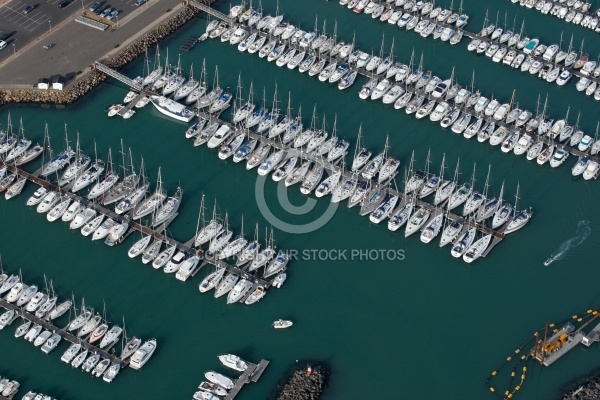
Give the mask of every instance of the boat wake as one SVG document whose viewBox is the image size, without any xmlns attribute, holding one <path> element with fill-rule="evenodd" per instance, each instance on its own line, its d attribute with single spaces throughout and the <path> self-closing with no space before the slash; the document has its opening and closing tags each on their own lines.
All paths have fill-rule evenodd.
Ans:
<svg viewBox="0 0 600 400">
<path fill-rule="evenodd" d="M 589 226 L 589 221 L 579 221 L 577 230 L 575 236 L 567 240 L 561 244 L 557 252 L 550 257 L 544 264 L 548 265 L 552 262 L 562 259 L 567 252 L 573 248 L 583 243 L 591 233 L 591 229 Z"/>
</svg>

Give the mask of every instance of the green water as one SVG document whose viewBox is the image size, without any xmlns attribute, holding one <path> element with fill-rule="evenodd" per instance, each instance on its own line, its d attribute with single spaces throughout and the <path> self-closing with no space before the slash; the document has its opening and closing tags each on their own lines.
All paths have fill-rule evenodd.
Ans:
<svg viewBox="0 0 600 400">
<path fill-rule="evenodd" d="M 272 361 L 259 383 L 244 387 L 239 399 L 271 398 L 282 375 L 300 360 L 317 360 L 332 369 L 330 385 L 323 399 L 400 398 L 493 399 L 484 382 L 491 371 L 547 321 L 558 321 L 599 304 L 595 251 L 600 247 L 596 201 L 600 193 L 597 183 L 570 178 L 571 159 L 561 169 L 542 167 L 473 140 L 468 141 L 425 120 L 420 122 L 378 102 L 361 102 L 356 94 L 363 78 L 345 94 L 296 71 L 281 68 L 218 41 L 206 41 L 181 56 L 185 72 L 193 61 L 197 75 L 204 57 L 210 76 L 218 63 L 221 84 L 234 92 L 239 72 L 247 88 L 251 79 L 258 93 L 265 86 L 269 106 L 276 81 L 283 108 L 290 90 L 295 111 L 301 103 L 306 125 L 314 103 L 330 124 L 338 113 L 338 133 L 354 142 L 361 121 L 367 147 L 382 151 L 386 133 L 390 134 L 391 153 L 407 164 L 414 148 L 419 167 L 431 148 L 432 168 L 438 168 L 444 152 L 452 174 L 457 158 L 461 160 L 462 179 L 468 179 L 476 161 L 478 185 L 482 188 L 488 164 L 492 165 L 493 192 L 497 194 L 504 179 L 507 195 L 510 199 L 520 181 L 523 206 L 533 205 L 536 215 L 524 229 L 506 238 L 487 258 L 468 265 L 449 256 L 449 248 L 421 244 L 416 234 L 408 239 L 370 222 L 342 204 L 328 224 L 310 234 L 296 235 L 275 231 L 278 247 L 302 251 L 347 249 L 347 260 L 297 260 L 290 264 L 287 281 L 281 290 L 272 289 L 257 306 L 226 305 L 226 300 L 198 294 L 197 285 L 208 270 L 184 284 L 125 255 L 137 236 L 111 249 L 71 231 L 61 222 L 50 223 L 23 203 L 35 189 L 31 184 L 18 198 L 0 202 L 0 249 L 5 268 L 12 273 L 21 268 L 25 282 L 42 284 L 45 274 L 63 296 L 85 296 L 86 304 L 101 310 L 104 300 L 110 321 L 119 322 L 124 315 L 131 334 L 158 339 L 158 351 L 141 371 L 124 370 L 110 386 L 62 363 L 59 356 L 68 346 L 63 343 L 49 356 L 13 335 L 14 326 L 0 333 L 0 373 L 22 382 L 22 394 L 33 388 L 63 399 L 190 399 L 205 370 L 221 370 L 216 355 L 230 352 L 257 363 L 262 357 Z M 14 124 L 21 116 L 28 136 L 40 141 L 47 121 L 55 148 L 61 148 L 65 122 L 72 139 L 78 130 L 83 149 L 92 154 L 95 142 L 102 157 L 111 146 L 115 157 L 122 138 L 138 159 L 143 155 L 150 178 L 154 179 L 160 165 L 166 187 L 172 194 L 179 182 L 185 191 L 180 215 L 168 230 L 182 242 L 193 236 L 202 192 L 210 205 L 217 197 L 222 214 L 227 210 L 237 233 L 244 217 L 246 235 L 251 235 L 257 221 L 263 231 L 268 224 L 255 201 L 256 171 L 246 172 L 244 165 L 218 159 L 214 150 L 195 148 L 184 137 L 185 126 L 166 119 L 148 106 L 129 120 L 106 118 L 105 107 L 122 99 L 128 89 L 111 80 L 65 111 L 21 105 L 0 109 L 3 126 L 9 111 Z M 449 75 L 454 64 L 459 82 L 468 84 L 475 69 L 477 87 L 508 102 L 514 88 L 521 107 L 534 109 L 538 94 L 549 96 L 549 113 L 560 119 L 570 104 L 572 121 L 581 110 L 581 127 L 592 134 L 598 118 L 598 103 L 576 91 L 573 83 L 562 89 L 467 52 L 466 43 L 453 47 L 356 15 L 334 2 L 307 0 L 302 2 L 282 1 L 280 6 L 293 23 L 312 29 L 316 14 L 332 30 L 336 18 L 339 36 L 348 41 L 356 31 L 358 46 L 378 51 L 384 31 L 388 49 L 393 35 L 398 56 L 407 62 L 413 47 L 418 56 L 423 52 L 426 66 L 442 77 Z M 585 36 L 587 52 L 598 55 L 600 46 L 594 33 L 506 2 L 466 0 L 463 7 L 471 16 L 469 30 L 479 30 L 487 7 L 490 15 L 507 10 L 509 21 L 526 19 L 528 36 L 538 36 L 549 44 L 573 32 L 577 43 Z M 578 347 L 551 368 L 531 367 L 519 398 L 554 399 L 570 382 L 595 368 L 600 346 L 589 348 Z M 269 180 L 264 193 L 269 209 L 282 220 L 296 224 L 317 219 L 329 205 L 320 200 L 313 211 L 303 216 L 288 215 L 277 202 L 277 186 Z M 591 220 L 592 235 L 563 259 L 545 268 L 541 263 L 575 232 L 579 221 Z M 206 20 L 196 20 L 161 45 L 173 56 L 189 35 L 203 33 Z M 351 259 L 352 250 L 402 250 L 403 260 Z M 275 332 L 269 324 L 277 318 L 293 319 L 294 328 Z M 301 206 L 305 200 L 296 186 L 287 192 L 293 205 Z M 142 62 L 133 63 L 124 72 L 132 77 L 142 72 Z M 262 4 L 274 14 L 274 0 Z M 38 164 L 26 167 L 32 172 Z"/>
</svg>

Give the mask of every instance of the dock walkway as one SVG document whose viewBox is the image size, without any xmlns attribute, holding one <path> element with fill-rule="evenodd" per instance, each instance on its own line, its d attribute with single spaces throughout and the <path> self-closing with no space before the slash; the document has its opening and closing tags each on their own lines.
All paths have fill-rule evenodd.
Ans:
<svg viewBox="0 0 600 400">
<path fill-rule="evenodd" d="M 33 323 L 41 326 L 45 329 L 51 332 L 59 335 L 65 340 L 71 343 L 79 343 L 91 352 L 99 354 L 103 358 L 109 359 L 112 363 L 119 364 L 123 368 L 129 363 L 120 359 L 115 355 L 97 347 L 68 332 L 64 329 L 62 329 L 54 325 L 46 319 L 41 319 L 19 307 L 5 300 L 0 298 L 0 306 L 8 310 L 13 310 L 21 317 Z"/>
<path fill-rule="evenodd" d="M 224 399 L 225 400 L 233 400 L 239 393 L 245 384 L 252 382 L 257 382 L 268 365 L 270 361 L 262 359 L 258 365 L 253 363 L 247 362 L 247 367 L 236 381 L 234 387 L 232 388 Z"/>
<path fill-rule="evenodd" d="M 59 187 L 47 180 L 40 178 L 38 175 L 41 169 L 32 174 L 12 165 L 4 163 L 0 160 L 0 166 L 6 166 L 10 171 L 15 172 L 18 176 L 23 177 L 36 184 L 42 186 L 59 193 L 63 196 L 67 196 L 75 201 L 79 201 L 83 205 L 94 209 L 99 213 L 119 222 L 123 222 L 127 221 L 131 229 L 120 239 L 121 242 L 126 239 L 129 235 L 137 231 L 144 235 L 152 236 L 154 239 L 162 241 L 170 246 L 176 246 L 177 249 L 188 254 L 197 254 L 204 258 L 204 254 L 202 250 L 198 250 L 192 247 L 193 243 L 193 239 L 185 243 L 180 242 L 173 238 L 166 235 L 164 232 L 175 216 L 159 226 L 155 229 L 130 219 L 128 215 L 121 215 L 92 201 Z M 228 272 L 249 280 L 254 281 L 254 289 L 259 286 L 270 287 L 272 282 L 261 277 L 247 272 L 235 266 L 229 264 L 224 260 L 220 260 L 209 257 L 204 259 L 203 264 L 193 272 L 192 276 L 196 275 L 199 270 L 206 264 L 211 264 L 217 267 L 225 267 Z"/>
<path fill-rule="evenodd" d="M 600 157 L 590 155 L 566 144 L 561 143 L 545 136 L 538 138 L 548 145 L 554 145 L 562 148 L 574 155 L 579 157 L 586 156 L 593 161 L 600 163 Z M 236 21 L 211 7 L 196 2 L 192 0 L 190 4 L 201 9 L 209 14 L 226 22 L 231 25 L 237 24 Z M 356 71 L 361 75 L 370 79 L 380 77 L 374 72 L 370 72 L 363 68 L 357 68 L 353 65 L 349 65 L 351 71 Z M 402 88 L 406 91 L 410 91 L 420 95 L 425 95 L 428 100 L 433 100 L 437 101 L 441 99 L 436 99 L 430 94 L 425 94 L 423 88 L 416 90 L 402 82 Z M 483 116 L 476 116 L 474 112 L 470 114 L 476 118 L 481 117 L 487 122 L 494 122 L 498 125 L 506 126 L 509 130 L 509 135 L 516 131 L 502 121 L 496 121 L 491 117 Z M 249 30 L 250 34 L 255 32 L 272 40 L 281 40 L 269 33 L 259 30 L 254 27 L 251 28 L 244 24 L 244 29 Z M 468 31 L 463 29 L 463 34 L 471 39 L 478 39 L 488 41 L 491 39 L 485 37 L 481 37 L 478 33 Z M 290 41 L 287 45 L 289 49 L 293 48 L 299 51 L 306 51 L 307 49 L 301 48 L 297 43 L 293 45 Z M 347 63 L 347 61 L 337 57 L 333 57 L 325 56 L 331 61 L 335 61 L 339 63 Z M 319 50 L 310 50 L 309 48 L 308 53 L 320 56 Z M 592 76 L 588 76 L 592 81 L 600 83 L 600 79 Z M 584 76 L 578 71 L 573 71 L 574 75 L 580 77 Z M 444 23 L 439 24 L 448 28 L 448 25 Z M 454 106 L 453 99 L 449 103 Z M 534 59 L 541 60 L 541 56 Z"/>
</svg>

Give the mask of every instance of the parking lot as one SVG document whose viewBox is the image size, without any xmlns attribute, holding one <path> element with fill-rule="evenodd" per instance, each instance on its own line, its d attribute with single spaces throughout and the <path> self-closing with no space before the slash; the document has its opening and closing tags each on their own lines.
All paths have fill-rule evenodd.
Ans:
<svg viewBox="0 0 600 400">
<path fill-rule="evenodd" d="M 8 46 L 0 52 L 0 63 L 4 60 L 27 45 L 41 35 L 49 33 L 67 19 L 71 19 L 81 14 L 84 9 L 90 14 L 89 9 L 95 0 L 73 0 L 63 8 L 59 7 L 60 0 L 14 0 L 0 8 L 0 36 L 6 34 Z M 135 5 L 136 0 L 103 0 L 99 9 L 109 7 L 120 12 L 111 22 L 115 24 L 133 10 L 138 8 Z M 24 8 L 30 4 L 34 9 L 25 15 Z"/>
</svg>

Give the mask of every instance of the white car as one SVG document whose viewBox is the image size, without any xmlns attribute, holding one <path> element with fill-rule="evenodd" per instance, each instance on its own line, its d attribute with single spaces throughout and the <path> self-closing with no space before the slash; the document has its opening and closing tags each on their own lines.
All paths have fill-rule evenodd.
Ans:
<svg viewBox="0 0 600 400">
<path fill-rule="evenodd" d="M 115 18 L 119 15 L 119 11 L 117 10 L 115 10 L 111 12 L 106 18 L 107 20 L 111 20 Z"/>
<path fill-rule="evenodd" d="M 0 40 L 0 50 L 2 50 L 7 47 L 8 43 L 6 41 L 2 40 Z"/>
</svg>

